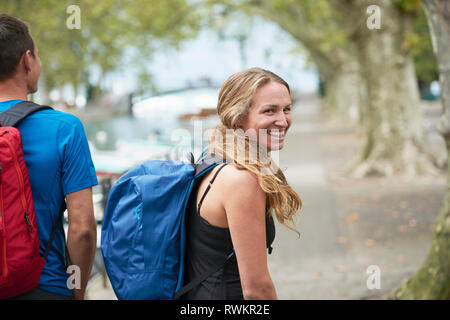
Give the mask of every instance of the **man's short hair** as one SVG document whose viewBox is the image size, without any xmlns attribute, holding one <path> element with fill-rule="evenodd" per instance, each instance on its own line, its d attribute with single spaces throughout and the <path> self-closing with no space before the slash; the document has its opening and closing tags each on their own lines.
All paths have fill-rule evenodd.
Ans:
<svg viewBox="0 0 450 320">
<path fill-rule="evenodd" d="M 4 81 L 13 75 L 23 54 L 29 49 L 34 58 L 34 42 L 25 23 L 18 19 L 6 14 L 0 14 L 0 81 Z"/>
</svg>

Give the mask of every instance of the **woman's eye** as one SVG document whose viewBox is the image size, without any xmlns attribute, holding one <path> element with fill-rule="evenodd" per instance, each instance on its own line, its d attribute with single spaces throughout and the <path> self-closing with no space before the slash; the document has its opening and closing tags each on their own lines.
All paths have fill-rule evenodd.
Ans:
<svg viewBox="0 0 450 320">
<path fill-rule="evenodd" d="M 286 113 L 289 113 L 291 111 L 291 107 L 288 107 L 284 109 L 285 114 Z"/>
<path fill-rule="evenodd" d="M 268 109 L 263 112 L 265 113 L 272 113 L 275 111 L 272 109 Z"/>
</svg>

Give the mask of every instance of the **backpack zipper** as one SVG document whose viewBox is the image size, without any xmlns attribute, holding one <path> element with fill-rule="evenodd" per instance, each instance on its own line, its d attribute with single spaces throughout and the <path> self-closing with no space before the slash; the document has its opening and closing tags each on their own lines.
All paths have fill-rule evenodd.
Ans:
<svg viewBox="0 0 450 320">
<path fill-rule="evenodd" d="M 1 188 L 2 183 L 1 182 L 2 176 L 2 172 L 1 163 L 0 165 L 0 212 L 1 218 L 0 216 L 1 221 L 1 225 L 4 235 L 3 233 L 2 250 L 2 258 L 1 273 L 4 277 L 8 274 L 8 270 L 6 260 L 6 240 L 5 229 L 4 216 L 3 199 L 2 186 Z"/>
<path fill-rule="evenodd" d="M 28 218 L 27 208 L 25 196 L 25 187 L 21 170 L 18 162 L 18 158 L 16 153 L 13 147 L 10 143 L 11 142 L 1 136 L 0 137 L 1 140 L 4 140 L 9 147 L 13 155 L 14 161 L 15 166 L 19 180 L 22 192 L 21 193 L 21 198 L 22 204 L 24 211 L 24 219 L 27 226 L 29 233 L 33 232 L 30 222 Z M 8 131 L 3 132 L 8 134 Z"/>
<path fill-rule="evenodd" d="M 33 232 L 33 228 L 32 227 L 28 216 L 28 212 L 25 211 L 24 216 L 25 221 L 27 225 L 28 230 L 31 234 Z"/>
</svg>

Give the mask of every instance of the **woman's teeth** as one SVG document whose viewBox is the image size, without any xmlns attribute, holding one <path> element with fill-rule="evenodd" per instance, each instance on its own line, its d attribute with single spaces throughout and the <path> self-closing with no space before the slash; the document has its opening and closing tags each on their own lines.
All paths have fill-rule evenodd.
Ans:
<svg viewBox="0 0 450 320">
<path fill-rule="evenodd" d="M 285 132 L 284 130 L 282 131 L 269 131 L 269 135 L 276 137 L 280 137 L 284 136 Z"/>
</svg>

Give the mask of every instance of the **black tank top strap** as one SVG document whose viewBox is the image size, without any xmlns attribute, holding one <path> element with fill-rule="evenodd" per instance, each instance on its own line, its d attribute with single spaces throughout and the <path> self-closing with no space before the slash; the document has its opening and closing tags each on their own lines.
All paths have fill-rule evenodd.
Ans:
<svg viewBox="0 0 450 320">
<path fill-rule="evenodd" d="M 233 250 L 233 244 L 229 228 L 222 228 L 213 226 L 200 216 L 199 212 L 201 208 L 202 203 L 219 173 L 227 163 L 218 165 L 219 166 L 209 179 L 209 184 L 205 189 L 198 205 L 196 200 L 200 197 L 199 188 L 204 176 L 199 179 L 195 182 L 186 213 L 186 260 L 185 269 L 184 286 L 188 285 L 194 281 L 201 279 L 201 283 L 197 285 L 182 296 L 182 299 L 192 300 L 219 299 L 244 299 L 243 294 L 237 260 Z M 272 216 L 266 215 L 266 241 L 267 247 L 270 247 L 275 237 L 275 226 Z M 209 274 L 209 267 L 214 265 L 222 261 L 228 261 L 223 263 L 221 269 L 204 279 L 202 279 L 202 275 Z M 229 253 L 233 251 L 233 255 Z"/>
<path fill-rule="evenodd" d="M 208 185 L 199 202 L 197 210 L 198 214 L 200 213 L 200 209 L 203 201 L 206 195 L 210 189 L 212 184 L 220 171 L 229 163 L 224 163 L 215 173 L 211 180 L 210 181 Z"/>
</svg>

